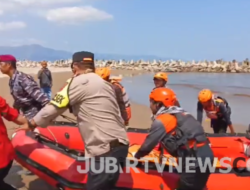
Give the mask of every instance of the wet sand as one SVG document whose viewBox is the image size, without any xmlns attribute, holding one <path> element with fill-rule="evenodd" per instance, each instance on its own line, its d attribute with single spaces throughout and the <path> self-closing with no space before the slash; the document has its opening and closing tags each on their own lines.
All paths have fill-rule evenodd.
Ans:
<svg viewBox="0 0 250 190">
<path fill-rule="evenodd" d="M 30 176 L 19 176 L 15 173 L 22 168 L 15 163 L 13 167 L 7 178 L 7 181 L 19 187 L 23 187 L 22 190 L 28 189 L 31 190 L 52 190 L 52 188 L 43 181 L 39 179 L 34 175 Z M 132 102 L 132 118 L 130 124 L 131 127 L 136 128 L 149 128 L 151 123 L 150 117 L 151 113 L 148 107 L 143 105 Z M 53 85 L 54 83 L 52 90 L 54 94 L 60 88 L 68 78 L 72 76 L 71 72 L 57 72 L 53 74 L 53 81 L 54 79 Z M 7 76 L 3 78 L 0 78 L 1 88 L 2 89 L 0 95 L 7 100 L 7 102 L 11 105 L 13 104 L 13 100 L 9 92 L 8 80 Z M 124 76 L 134 76 L 143 73 L 140 71 L 114 70 L 116 71 L 112 71 L 112 75 L 118 75 L 122 74 Z M 5 122 L 8 128 L 8 132 L 10 136 L 15 130 L 16 126 L 10 122 Z M 246 126 L 239 125 L 235 125 L 237 132 L 245 132 Z M 204 122 L 204 127 L 207 132 L 212 132 L 208 122 Z M 148 94 L 145 95 L 148 96 Z"/>
</svg>

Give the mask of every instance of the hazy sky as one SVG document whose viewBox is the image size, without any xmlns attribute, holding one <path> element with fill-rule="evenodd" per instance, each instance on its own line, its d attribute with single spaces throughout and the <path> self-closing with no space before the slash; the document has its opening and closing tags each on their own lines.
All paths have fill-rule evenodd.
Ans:
<svg viewBox="0 0 250 190">
<path fill-rule="evenodd" d="M 40 44 L 52 48 L 72 51 L 79 50 L 88 50 L 100 53 L 109 53 L 139 55 L 154 55 L 186 59 L 217 59 L 221 58 L 228 59 L 243 59 L 250 56 L 250 0 L 208 0 L 181 0 L 86 0 L 0 0 L 0 45 Z"/>
</svg>

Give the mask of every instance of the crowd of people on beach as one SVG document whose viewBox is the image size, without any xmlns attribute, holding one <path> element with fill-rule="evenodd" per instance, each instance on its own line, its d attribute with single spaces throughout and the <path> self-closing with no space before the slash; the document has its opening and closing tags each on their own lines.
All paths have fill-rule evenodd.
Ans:
<svg viewBox="0 0 250 190">
<path fill-rule="evenodd" d="M 2 73 L 8 75 L 10 79 L 9 84 L 11 94 L 14 100 L 13 108 L 9 107 L 4 99 L 0 96 L 0 111 L 2 117 L 21 126 L 18 130 L 32 131 L 38 127 L 46 127 L 58 116 L 69 109 L 71 113 L 77 117 L 79 131 L 85 143 L 85 157 L 92 157 L 107 156 L 117 158 L 117 166 L 122 165 L 128 154 L 129 144 L 129 140 L 127 136 L 127 130 L 132 114 L 129 97 L 119 78 L 111 76 L 111 71 L 109 67 L 95 68 L 93 53 L 82 51 L 73 54 L 71 66 L 72 72 L 72 76 L 55 96 L 51 99 L 51 88 L 53 84 L 52 74 L 48 68 L 46 61 L 41 63 L 42 69 L 38 72 L 39 86 L 35 80 L 29 75 L 22 72 L 18 71 L 16 58 L 11 55 L 0 55 L 0 69 Z M 229 126 L 231 133 L 235 133 L 230 117 L 231 113 L 231 109 L 228 102 L 223 97 L 215 97 L 210 89 L 204 89 L 198 94 L 197 113 L 197 120 L 183 109 L 174 91 L 167 87 L 168 79 L 167 73 L 163 72 L 157 72 L 153 78 L 155 86 L 149 96 L 150 104 L 150 108 L 152 112 L 152 124 L 149 134 L 140 148 L 134 156 L 137 160 L 149 154 L 158 143 L 169 153 L 176 158 L 184 155 L 185 158 L 193 157 L 208 158 L 213 162 L 214 156 L 202 126 L 202 119 L 203 111 L 205 111 L 207 117 L 211 119 L 211 125 L 214 129 L 214 133 L 226 133 Z M 0 119 L 0 189 L 9 190 L 15 190 L 16 188 L 4 182 L 4 179 L 7 175 L 12 165 L 14 158 L 14 150 L 8 137 L 6 128 L 1 117 Z M 115 186 L 120 174 L 118 170 L 113 173 L 97 173 L 89 170 L 86 190 L 106 190 L 111 189 Z M 209 170 L 201 174 L 199 165 L 195 165 L 198 175 L 184 172 L 180 174 L 180 180 L 177 190 L 182 190 L 195 189 L 199 190 L 205 187 L 210 175 Z M 95 161 L 96 168 L 100 167 L 100 162 Z"/>
</svg>

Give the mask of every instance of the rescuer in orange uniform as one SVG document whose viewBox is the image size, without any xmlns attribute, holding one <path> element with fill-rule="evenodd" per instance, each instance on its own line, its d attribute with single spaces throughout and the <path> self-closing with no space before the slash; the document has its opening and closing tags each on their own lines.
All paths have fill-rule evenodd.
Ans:
<svg viewBox="0 0 250 190">
<path fill-rule="evenodd" d="M 26 119 L 23 116 L 19 115 L 18 111 L 12 108 L 7 104 L 5 99 L 3 99 L 0 95 L 0 111 L 1 115 L 0 120 L 0 189 L 3 190 L 15 190 L 17 189 L 8 184 L 4 182 L 4 179 L 7 175 L 12 165 L 14 157 L 14 150 L 12 146 L 11 142 L 8 137 L 7 131 L 3 120 L 2 117 L 9 121 L 11 121 L 15 123 L 20 125 L 26 123 Z"/>
<path fill-rule="evenodd" d="M 108 67 L 103 67 L 105 68 L 96 68 L 96 74 L 97 74 L 105 80 L 109 82 L 113 85 L 114 90 L 116 94 L 117 101 L 120 109 L 121 115 L 125 123 L 125 125 L 128 125 L 131 117 L 131 112 L 130 101 L 128 96 L 126 92 L 124 87 L 119 83 L 119 81 L 111 79 L 110 78 L 111 71 L 110 70 Z"/>
<path fill-rule="evenodd" d="M 213 129 L 215 134 L 216 133 L 226 133 L 227 131 L 227 127 L 229 127 L 231 131 L 231 133 L 235 133 L 234 128 L 231 121 L 231 109 L 227 101 L 223 98 L 219 96 L 215 98 L 211 90 L 207 89 L 203 89 L 203 90 L 199 92 L 198 98 L 197 109 L 197 120 L 202 124 L 203 110 L 205 111 L 208 118 L 211 119 L 211 126 Z"/>
<path fill-rule="evenodd" d="M 209 167 L 204 169 L 206 170 L 201 172 L 201 167 L 203 168 L 205 162 L 210 161 L 213 163 L 213 153 L 208 143 L 208 140 L 205 135 L 204 130 L 200 123 L 190 114 L 183 110 L 182 108 L 175 106 L 176 101 L 176 97 L 172 90 L 165 88 L 155 88 L 151 93 L 149 97 L 150 99 L 150 107 L 154 116 L 150 131 L 144 142 L 140 148 L 135 154 L 134 157 L 138 159 L 143 157 L 150 153 L 158 143 L 170 154 L 178 159 L 179 162 L 182 158 L 182 172 L 180 175 L 180 181 L 177 190 L 200 190 L 205 187 L 210 175 Z M 196 171 L 191 173 L 185 170 L 189 165 L 185 162 L 190 158 L 197 158 L 200 160 L 194 160 L 192 168 L 188 168 Z"/>
<path fill-rule="evenodd" d="M 166 85 L 168 81 L 168 77 L 167 73 L 163 72 L 159 72 L 155 74 L 153 80 L 154 80 L 155 88 L 166 87 Z M 178 100 L 176 102 L 176 106 L 180 107 L 180 104 Z"/>
</svg>

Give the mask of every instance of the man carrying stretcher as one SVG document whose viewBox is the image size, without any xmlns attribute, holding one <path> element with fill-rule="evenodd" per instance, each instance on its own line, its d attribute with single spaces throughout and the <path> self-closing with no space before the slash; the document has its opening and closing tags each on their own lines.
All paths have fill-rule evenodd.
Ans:
<svg viewBox="0 0 250 190">
<path fill-rule="evenodd" d="M 149 97 L 150 99 L 150 107 L 154 116 L 153 121 L 150 132 L 141 147 L 134 156 L 135 158 L 139 159 L 145 156 L 151 152 L 158 143 L 170 154 L 178 159 L 182 159 L 182 172 L 180 175 L 180 179 L 179 184 L 177 190 L 201 190 L 205 187 L 210 175 L 209 167 L 206 169 L 205 173 L 201 171 L 199 164 L 204 164 L 205 160 L 208 159 L 213 163 L 213 153 L 209 145 L 202 126 L 192 115 L 184 111 L 182 108 L 175 106 L 176 102 L 176 97 L 172 90 L 162 87 L 164 88 L 157 88 L 152 91 Z M 185 163 L 188 158 L 198 158 L 204 163 L 198 163 L 198 160 L 195 161 L 195 168 L 189 168 L 196 171 L 188 174 L 185 170 L 189 166 Z"/>
</svg>

